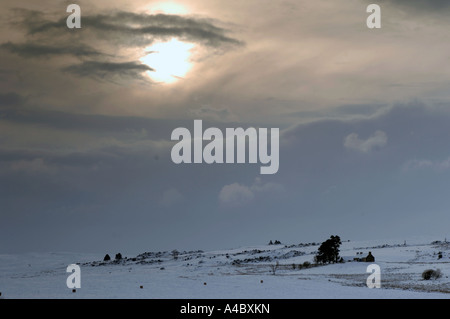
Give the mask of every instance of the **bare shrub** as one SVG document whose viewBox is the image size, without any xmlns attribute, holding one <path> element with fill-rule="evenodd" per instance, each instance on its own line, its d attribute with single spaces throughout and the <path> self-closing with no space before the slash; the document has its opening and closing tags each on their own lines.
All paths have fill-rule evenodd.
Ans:
<svg viewBox="0 0 450 319">
<path fill-rule="evenodd" d="M 277 270 L 279 266 L 279 262 L 277 260 L 276 264 L 271 264 L 270 267 L 273 275 L 277 274 L 276 273 L 276 269 Z"/>
</svg>

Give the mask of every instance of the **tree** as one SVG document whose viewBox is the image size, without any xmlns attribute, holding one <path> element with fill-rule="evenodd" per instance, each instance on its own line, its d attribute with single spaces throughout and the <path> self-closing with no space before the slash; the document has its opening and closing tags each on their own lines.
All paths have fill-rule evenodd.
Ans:
<svg viewBox="0 0 450 319">
<path fill-rule="evenodd" d="M 337 236 L 332 236 L 324 242 L 321 244 L 315 257 L 316 262 L 325 264 L 328 263 L 337 263 L 339 260 L 339 248 L 341 244 L 341 242 L 340 237 L 336 235 Z"/>
<path fill-rule="evenodd" d="M 122 257 L 121 253 L 117 253 L 115 256 L 116 261 L 117 260 L 121 260 L 122 258 Z"/>
<path fill-rule="evenodd" d="M 103 260 L 106 261 L 110 261 L 111 258 L 110 258 L 109 254 L 106 254 Z"/>
<path fill-rule="evenodd" d="M 273 275 L 275 275 L 277 270 L 279 266 L 279 262 L 278 261 L 274 264 L 271 264 L 270 267 Z"/>
<path fill-rule="evenodd" d="M 175 249 L 175 251 L 174 249 L 171 253 L 175 261 L 176 260 L 178 259 L 179 251 Z"/>
</svg>

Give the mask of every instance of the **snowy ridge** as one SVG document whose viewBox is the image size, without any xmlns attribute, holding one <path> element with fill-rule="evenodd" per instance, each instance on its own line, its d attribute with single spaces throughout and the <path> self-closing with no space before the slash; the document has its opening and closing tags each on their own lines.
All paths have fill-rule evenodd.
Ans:
<svg viewBox="0 0 450 319">
<path fill-rule="evenodd" d="M 147 252 L 134 256 L 125 256 L 118 260 L 103 261 L 103 256 L 93 254 L 49 253 L 14 255 L 0 255 L 0 291 L 4 298 L 266 298 L 302 299 L 307 298 L 450 298 L 450 243 L 436 240 L 427 242 L 407 241 L 391 242 L 385 241 L 353 242 L 343 240 L 339 254 L 345 262 L 326 265 L 314 265 L 314 257 L 319 244 L 289 244 L 265 245 L 213 251 L 182 251 L 177 254 L 170 252 Z M 368 263 L 354 260 L 367 255 L 369 251 L 375 256 L 375 263 L 381 267 L 381 289 L 369 289 L 366 285 Z M 81 266 L 81 288 L 74 292 L 66 287 L 66 266 L 75 263 Z M 424 280 L 421 273 L 427 269 L 439 269 L 443 275 L 439 279 Z"/>
</svg>

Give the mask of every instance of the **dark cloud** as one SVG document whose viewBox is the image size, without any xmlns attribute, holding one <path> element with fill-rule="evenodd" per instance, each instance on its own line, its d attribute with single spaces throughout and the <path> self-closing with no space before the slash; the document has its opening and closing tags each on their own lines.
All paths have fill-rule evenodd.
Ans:
<svg viewBox="0 0 450 319">
<path fill-rule="evenodd" d="M 376 104 L 350 104 L 344 105 L 337 106 L 330 110 L 302 111 L 287 113 L 286 116 L 291 117 L 295 117 L 306 120 L 310 121 L 314 119 L 323 119 L 328 118 L 333 119 L 337 119 L 358 118 L 372 116 L 380 113 L 387 109 L 390 105 Z"/>
<path fill-rule="evenodd" d="M 44 57 L 58 55 L 71 55 L 79 57 L 99 56 L 103 54 L 87 45 L 83 44 L 75 44 L 63 45 L 59 44 L 58 46 L 54 45 L 45 45 L 34 43 L 17 43 L 7 42 L 0 45 L 0 48 L 7 50 L 12 53 L 16 54 L 20 56 L 29 58 L 36 57 Z"/>
<path fill-rule="evenodd" d="M 225 35 L 226 30 L 213 25 L 212 22 L 205 19 L 199 19 L 183 17 L 175 15 L 158 14 L 154 15 L 140 14 L 128 12 L 119 12 L 109 16 L 105 15 L 89 16 L 84 20 L 88 27 L 90 26 L 98 30 L 110 32 L 115 32 L 127 35 L 150 36 L 149 40 L 160 39 L 166 39 L 170 37 L 179 37 L 183 39 L 195 42 L 199 42 L 211 46 L 218 46 L 225 43 L 239 44 L 240 42 Z"/>
<path fill-rule="evenodd" d="M 32 163 L 37 160 L 42 160 L 49 167 L 57 168 L 70 167 L 79 167 L 83 168 L 90 167 L 98 163 L 111 162 L 118 161 L 118 158 L 125 155 L 125 151 L 118 148 L 101 148 L 84 152 L 80 151 L 70 151 L 66 153 L 58 152 L 48 149 L 35 149 L 31 150 L 25 149 L 0 149 L 0 162 L 13 163 Z M 127 152 L 131 152 L 128 148 Z M 10 169 L 8 173 L 12 173 Z"/>
<path fill-rule="evenodd" d="M 99 79 L 114 81 L 123 78 L 131 78 L 144 79 L 141 73 L 148 71 L 155 71 L 150 66 L 136 62 L 109 62 L 91 61 L 87 61 L 80 64 L 69 66 L 63 69 L 63 71 L 84 77 L 93 77 Z"/>
<path fill-rule="evenodd" d="M 445 26 L 421 33 L 409 32 L 418 25 L 408 25 L 408 36 L 395 29 L 385 28 L 381 39 L 360 32 L 366 0 L 360 14 L 354 15 L 350 4 L 342 1 L 343 15 L 334 15 L 330 23 L 324 23 L 327 9 L 299 4 L 298 15 L 290 15 L 277 4 L 267 7 L 256 1 L 236 5 L 209 6 L 212 17 L 230 17 L 230 22 L 240 26 L 239 38 L 251 40 L 250 48 L 241 54 L 209 59 L 210 53 L 239 47 L 238 36 L 219 21 L 184 16 L 102 11 L 107 5 L 95 4 L 101 11 L 83 11 L 81 30 L 69 30 L 66 26 L 65 6 L 33 6 L 41 11 L 15 10 L 17 19 L 3 19 L 4 29 L 0 74 L 2 86 L 0 93 L 0 243 L 10 243 L 0 249 L 54 250 L 56 243 L 64 249 L 100 249 L 129 246 L 135 249 L 161 249 L 190 245 L 194 248 L 240 245 L 244 242 L 266 242 L 267 230 L 285 237 L 286 242 L 297 241 L 299 234 L 308 240 L 342 230 L 348 239 L 359 234 L 379 237 L 405 233 L 404 220 L 413 220 L 434 232 L 448 226 L 448 215 L 440 221 L 434 212 L 446 212 L 449 205 L 450 170 L 441 170 L 449 157 L 450 116 L 416 104 L 390 108 L 390 101 L 447 97 L 443 88 L 448 80 L 440 61 L 445 61 L 445 41 L 438 42 Z M 171 160 L 171 132 L 178 127 L 193 128 L 193 118 L 204 119 L 203 128 L 260 127 L 280 127 L 280 169 L 274 176 L 261 176 L 262 184 L 253 183 L 261 165 L 176 165 Z M 113 81 L 148 78 L 144 74 L 159 66 L 141 64 L 137 57 L 153 42 L 172 38 L 196 43 L 195 61 L 206 61 L 196 68 L 198 82 L 169 86 L 135 85 L 129 81 L 116 93 L 94 80 Z M 448 7 L 447 2 L 391 1 L 379 0 L 384 14 L 400 14 L 420 22 L 430 16 L 435 18 Z M 247 206 L 230 209 L 219 205 L 243 189 L 252 198 Z M 274 185 L 283 185 L 280 199 L 256 192 Z M 335 37 L 323 37 L 322 28 L 329 29 L 332 23 Z M 125 236 L 115 239 L 107 236 L 111 228 Z M 79 241 L 64 235 L 82 230 Z M 183 207 L 170 205 L 181 198 Z M 31 7 L 25 0 L 13 4 Z M 289 123 L 297 125 L 289 130 L 282 130 Z M 236 8 L 242 11 L 235 15 L 230 12 Z M 355 18 L 359 25 L 353 33 Z M 385 225 L 396 229 L 389 233 Z"/>
<path fill-rule="evenodd" d="M 86 16 L 82 16 L 82 30 L 85 32 L 93 32 L 103 39 L 118 40 L 124 40 L 128 44 L 133 41 L 140 46 L 144 43 L 150 44 L 157 39 L 167 39 L 173 37 L 177 37 L 183 40 L 201 43 L 208 46 L 217 47 L 223 44 L 240 44 L 240 41 L 227 36 L 225 29 L 214 26 L 212 21 L 205 19 L 201 19 L 171 15 L 161 14 L 151 15 L 120 11 L 107 15 L 103 14 Z M 54 34 L 67 35 L 66 17 L 56 21 L 50 21 L 43 18 L 42 15 L 35 15 L 32 20 L 22 19 L 22 25 L 26 28 L 29 35 L 46 34 Z M 19 11 L 28 16 L 31 13 L 24 11 Z"/>
<path fill-rule="evenodd" d="M 25 101 L 27 99 L 21 95 L 14 92 L 10 92 L 6 93 L 0 94 L 0 108 L 2 108 L 16 106 L 22 105 Z"/>
<path fill-rule="evenodd" d="M 4 94 L 0 94 L 0 120 L 6 123 L 22 125 L 34 128 L 45 128 L 57 132 L 67 131 L 78 132 L 82 132 L 85 134 L 91 134 L 92 138 L 100 136 L 105 136 L 114 137 L 120 139 L 164 141 L 169 141 L 173 129 L 179 127 L 192 127 L 193 121 L 189 119 L 165 119 L 131 116 L 119 116 L 99 114 L 79 114 L 70 112 L 50 110 L 46 110 L 41 106 L 35 104 L 27 103 L 27 98 L 12 92 Z M 226 124 L 207 121 L 205 121 L 205 125 L 217 127 L 224 129 Z M 0 153 L 0 157 L 4 156 Z"/>
<path fill-rule="evenodd" d="M 450 1 L 446 0 L 378 0 L 376 3 L 380 5 L 386 4 L 390 4 L 394 5 L 399 6 L 405 9 L 420 10 L 439 12 L 443 10 L 446 10 L 450 8 Z M 374 3 L 374 1 L 367 1 L 371 3 Z"/>
<path fill-rule="evenodd" d="M 63 151 L 46 143 L 39 149 L 0 149 L 0 163 L 7 172 L 3 174 L 0 183 L 4 219 L 0 239 L 6 240 L 5 230 L 13 226 L 14 216 L 24 216 L 24 211 L 37 218 L 28 229 L 20 229 L 18 234 L 31 241 L 28 230 L 49 227 L 56 229 L 68 223 L 67 218 L 76 219 L 81 227 L 95 226 L 102 229 L 105 220 L 128 218 L 130 229 L 145 226 L 147 232 L 157 239 L 158 230 L 165 224 L 178 235 L 192 219 L 205 221 L 202 225 L 216 225 L 218 217 L 229 221 L 210 244 L 228 243 L 229 232 L 239 230 L 243 235 L 242 240 L 263 240 L 265 235 L 258 230 L 279 223 L 286 240 L 295 240 L 298 230 L 311 237 L 318 232 L 332 233 L 336 226 L 353 223 L 344 230 L 350 235 L 392 236 L 383 226 L 395 219 L 404 220 L 410 216 L 419 216 L 428 229 L 448 223 L 448 219 L 436 221 L 434 213 L 416 215 L 420 210 L 445 211 L 448 201 L 445 193 L 449 186 L 449 171 L 423 177 L 423 171 L 401 171 L 402 166 L 412 159 L 435 162 L 447 159 L 450 116 L 447 112 L 435 111 L 422 105 L 411 104 L 393 107 L 384 114 L 351 121 L 325 120 L 299 125 L 280 135 L 280 171 L 274 176 L 262 178 L 264 183 L 251 186 L 257 172 L 257 167 L 234 165 L 175 165 L 170 161 L 170 148 L 158 151 L 149 147 L 137 149 L 103 145 L 83 151 L 69 146 Z M 68 129 L 85 133 L 93 140 L 99 135 L 116 137 L 118 132 L 142 127 L 149 130 L 150 139 L 169 140 L 170 131 L 179 126 L 192 128 L 192 120 L 183 124 L 153 119 L 89 115 L 74 115 L 61 112 L 36 112 L 11 113 L 10 120 L 39 124 L 62 130 Z M 220 191 L 227 185 L 256 192 L 260 191 L 259 187 L 283 184 L 282 199 L 259 196 L 242 208 L 233 208 L 240 218 L 231 219 L 218 204 Z M 378 130 L 385 131 L 389 139 L 386 146 L 368 153 L 355 152 L 344 147 L 344 138 L 353 132 L 365 140 Z M 82 238 L 87 242 L 105 236 L 101 230 Z M 182 197 L 184 209 L 168 204 Z M 139 241 L 128 239 L 125 245 L 139 245 Z M 373 222 L 378 227 L 369 229 L 363 226 Z M 41 247 L 49 249 L 55 246 L 44 244 L 40 238 Z M 198 235 L 207 236 L 208 232 L 199 228 Z M 10 99 L 20 101 L 20 97 L 10 94 Z M 224 214 L 210 214 L 217 209 Z M 235 123 L 225 123 L 229 127 L 235 127 Z M 257 219 L 258 227 L 250 227 Z M 51 238 L 57 239 L 59 234 L 51 234 Z M 98 216 L 98 221 L 92 222 L 93 216 Z M 155 154 L 159 154 L 159 160 L 154 159 Z M 214 126 L 206 122 L 204 127 Z M 197 187 L 191 187 L 194 180 Z M 105 135 L 99 130 L 107 130 Z M 49 211 L 56 212 L 49 216 Z"/>
<path fill-rule="evenodd" d="M 152 68 L 137 61 L 112 62 L 106 57 L 117 56 L 117 47 L 143 46 L 152 44 L 155 40 L 168 40 L 173 37 L 215 48 L 225 45 L 237 45 L 241 42 L 226 35 L 227 30 L 216 26 L 212 20 L 172 15 L 159 14 L 153 15 L 120 11 L 109 14 L 87 15 L 82 15 L 82 28 L 78 30 L 69 30 L 66 25 L 66 16 L 57 21 L 49 21 L 42 12 L 20 9 L 13 11 L 17 17 L 12 24 L 17 27 L 25 28 L 27 33 L 26 38 L 31 40 L 20 43 L 8 42 L 1 44 L 0 48 L 26 58 L 65 55 L 70 55 L 82 58 L 95 58 L 95 60 L 85 61 L 81 64 L 66 66 L 63 71 L 83 77 L 92 77 L 113 82 L 123 79 L 137 79 L 149 81 L 141 75 L 146 71 L 154 71 Z M 102 45 L 102 51 L 115 50 L 113 55 L 104 54 L 97 49 Z"/>
</svg>

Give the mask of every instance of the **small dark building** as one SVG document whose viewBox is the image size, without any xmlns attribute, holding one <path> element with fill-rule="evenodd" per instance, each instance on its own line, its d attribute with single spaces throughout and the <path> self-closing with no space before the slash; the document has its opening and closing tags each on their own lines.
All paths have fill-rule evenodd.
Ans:
<svg viewBox="0 0 450 319">
<path fill-rule="evenodd" d="M 366 262 L 375 262 L 375 257 L 370 253 L 372 252 L 369 252 L 365 259 Z"/>
</svg>

